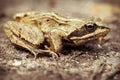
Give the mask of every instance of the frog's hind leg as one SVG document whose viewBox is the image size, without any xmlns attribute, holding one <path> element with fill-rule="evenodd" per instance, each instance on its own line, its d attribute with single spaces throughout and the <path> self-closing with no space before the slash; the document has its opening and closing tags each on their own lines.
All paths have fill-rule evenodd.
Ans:
<svg viewBox="0 0 120 80">
<path fill-rule="evenodd" d="M 40 42 L 39 40 L 44 38 L 38 38 L 40 37 L 39 36 L 43 37 L 41 33 L 38 31 L 36 30 L 39 30 L 34 27 L 36 29 L 33 29 L 33 28 L 28 26 L 21 23 L 16 22 L 12 21 L 9 22 L 4 25 L 4 30 L 11 41 L 13 43 L 27 49 L 32 53 L 33 53 L 36 59 L 37 55 L 37 54 L 41 53 L 42 54 L 46 53 L 50 53 L 53 57 L 58 55 L 54 52 L 49 50 L 43 50 L 38 48 L 39 44 L 42 43 L 42 39 Z M 31 32 L 29 36 L 28 32 Z M 26 37 L 23 35 L 28 35 Z M 37 43 L 34 41 L 39 41 Z M 25 28 L 27 28 L 26 32 L 25 29 Z M 34 37 L 34 36 L 38 36 L 38 37 Z M 22 33 L 23 31 L 25 33 Z M 32 41 L 29 40 L 30 38 L 31 40 Z M 20 32 L 21 30 L 22 32 Z M 31 30 L 32 29 L 32 32 Z M 37 44 L 34 44 L 35 43 Z"/>
<path fill-rule="evenodd" d="M 12 37 L 11 42 L 18 45 L 27 49 L 33 54 L 35 59 L 36 59 L 38 54 L 42 54 L 47 53 L 51 54 L 53 58 L 57 58 L 58 56 L 56 53 L 50 50 L 48 50 L 38 49 L 37 46 L 35 46 L 31 44 L 31 45 L 26 41 L 21 39 L 14 35 L 11 35 L 11 39 Z M 11 32 L 11 34 L 12 34 L 12 33 Z M 34 47 L 33 48 L 33 46 L 34 46 Z"/>
</svg>

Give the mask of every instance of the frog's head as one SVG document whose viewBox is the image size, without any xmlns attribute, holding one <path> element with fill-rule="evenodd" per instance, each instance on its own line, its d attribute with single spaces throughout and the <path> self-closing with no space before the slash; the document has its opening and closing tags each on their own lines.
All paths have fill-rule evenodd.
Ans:
<svg viewBox="0 0 120 80">
<path fill-rule="evenodd" d="M 83 25 L 83 26 L 78 29 L 75 30 L 68 35 L 68 38 L 76 44 L 83 44 L 83 43 L 97 39 L 104 38 L 110 31 L 110 29 L 106 27 L 102 26 L 98 26 L 96 23 L 92 22 L 89 22 Z"/>
</svg>

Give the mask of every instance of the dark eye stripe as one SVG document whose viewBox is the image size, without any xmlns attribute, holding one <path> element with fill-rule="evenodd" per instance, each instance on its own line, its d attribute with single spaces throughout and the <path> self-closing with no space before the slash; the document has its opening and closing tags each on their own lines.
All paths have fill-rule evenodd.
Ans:
<svg viewBox="0 0 120 80">
<path fill-rule="evenodd" d="M 77 29 L 70 34 L 68 35 L 68 39 L 70 39 L 72 37 L 81 37 L 88 34 L 93 32 L 97 29 L 97 25 L 96 24 L 85 24 L 87 25 L 82 26 L 82 28 L 78 29 Z M 91 27 L 91 25 L 92 25 L 92 28 L 88 29 L 88 26 Z M 89 25 L 90 25 L 90 26 L 89 26 Z"/>
<path fill-rule="evenodd" d="M 86 29 L 85 31 L 84 27 L 83 27 L 79 29 L 77 29 L 74 31 L 69 35 L 68 36 L 69 40 L 71 37 L 80 37 L 87 34 Z"/>
</svg>

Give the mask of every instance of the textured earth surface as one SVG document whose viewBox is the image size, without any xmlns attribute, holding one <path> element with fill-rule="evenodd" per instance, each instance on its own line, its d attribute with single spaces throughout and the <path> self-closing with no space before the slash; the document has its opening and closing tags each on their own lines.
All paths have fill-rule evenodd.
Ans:
<svg viewBox="0 0 120 80">
<path fill-rule="evenodd" d="M 0 0 L 0 80 L 120 80 L 120 1 L 118 0 L 66 0 L 19 0 L 21 1 L 15 0 Z M 89 19 L 92 17 L 99 17 L 102 19 L 102 23 L 112 29 L 111 30 L 111 31 L 107 37 L 111 39 L 110 40 L 103 44 L 101 48 L 96 45 L 98 44 L 86 44 L 85 46 L 81 46 L 77 48 L 64 48 L 61 53 L 59 58 L 57 58 L 53 59 L 52 57 L 42 56 L 38 56 L 37 60 L 33 58 L 28 51 L 24 50 L 25 49 L 15 47 L 9 40 L 6 36 L 3 30 L 3 24 L 7 21 L 12 19 L 12 17 L 15 13 L 22 12 L 26 12 L 28 11 L 52 11 L 67 15 L 72 17 Z"/>
</svg>

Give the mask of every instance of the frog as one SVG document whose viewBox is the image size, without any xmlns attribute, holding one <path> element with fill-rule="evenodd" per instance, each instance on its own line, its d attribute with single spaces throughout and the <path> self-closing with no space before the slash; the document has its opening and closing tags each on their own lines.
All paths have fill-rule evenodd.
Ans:
<svg viewBox="0 0 120 80">
<path fill-rule="evenodd" d="M 64 45 L 79 46 L 84 45 L 88 42 L 96 40 L 99 42 L 102 42 L 107 34 L 110 32 L 110 28 L 107 27 L 102 25 L 98 25 L 95 21 L 87 21 L 77 18 L 71 18 L 67 16 L 67 17 L 61 14 L 53 12 L 27 12 L 23 13 L 18 13 L 14 15 L 12 20 L 8 21 L 4 24 L 4 30 L 7 36 L 13 44 L 15 44 L 24 48 L 30 51 L 35 57 L 39 54 L 46 54 L 46 53 L 52 56 L 53 57 L 58 57 L 58 55 L 62 50 Z"/>
</svg>

